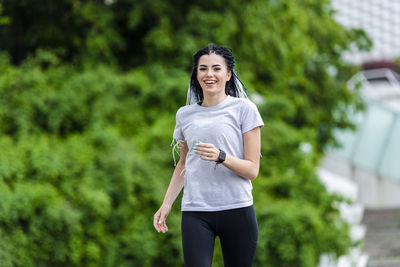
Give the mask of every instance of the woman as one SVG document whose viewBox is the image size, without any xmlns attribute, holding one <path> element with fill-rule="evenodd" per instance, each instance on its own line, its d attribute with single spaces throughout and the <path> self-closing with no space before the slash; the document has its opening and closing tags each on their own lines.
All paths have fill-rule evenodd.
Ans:
<svg viewBox="0 0 400 267">
<path fill-rule="evenodd" d="M 257 223 L 253 205 L 251 181 L 257 177 L 259 171 L 260 143 L 260 132 L 263 122 L 256 106 L 248 99 L 234 70 L 234 59 L 232 53 L 226 48 L 211 44 L 194 54 L 194 64 L 189 88 L 187 105 L 179 109 L 176 116 L 176 124 L 173 137 L 180 143 L 180 159 L 174 171 L 162 205 L 154 216 L 154 226 L 157 231 L 165 233 L 168 229 L 166 219 L 176 198 L 184 186 L 182 202 L 182 241 L 185 266 L 194 267 L 211 266 L 216 235 L 220 237 L 225 266 L 251 266 L 256 248 L 258 232 Z"/>
</svg>

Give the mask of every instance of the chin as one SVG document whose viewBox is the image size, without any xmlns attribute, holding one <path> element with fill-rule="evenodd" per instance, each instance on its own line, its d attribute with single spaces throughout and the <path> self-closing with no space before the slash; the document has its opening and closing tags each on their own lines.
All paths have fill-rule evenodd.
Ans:
<svg viewBox="0 0 400 267">
<path fill-rule="evenodd" d="M 209 88 L 211 87 L 202 87 L 204 93 L 205 92 L 214 94 L 218 94 L 222 92 L 220 91 L 224 91 L 224 89 L 213 87 Z"/>
</svg>

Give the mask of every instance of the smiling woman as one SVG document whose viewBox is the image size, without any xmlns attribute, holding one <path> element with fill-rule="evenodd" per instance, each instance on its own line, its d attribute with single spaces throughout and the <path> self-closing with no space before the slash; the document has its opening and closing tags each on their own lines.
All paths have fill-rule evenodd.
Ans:
<svg viewBox="0 0 400 267">
<path fill-rule="evenodd" d="M 225 266 L 237 266 L 244 267 L 252 265 L 258 237 L 258 227 L 253 205 L 252 188 L 251 181 L 257 177 L 259 169 L 260 146 L 261 148 L 260 132 L 263 122 L 255 104 L 248 100 L 242 84 L 234 71 L 234 59 L 231 51 L 226 48 L 211 44 L 194 54 L 194 62 L 188 94 L 188 104 L 177 111 L 174 139 L 179 140 L 181 150 L 180 159 L 176 167 L 162 205 L 155 215 L 153 223 L 156 230 L 164 233 L 168 230 L 166 219 L 179 192 L 184 188 L 182 203 L 182 241 L 185 266 L 211 266 L 216 235 L 219 236 L 223 253 Z"/>
</svg>

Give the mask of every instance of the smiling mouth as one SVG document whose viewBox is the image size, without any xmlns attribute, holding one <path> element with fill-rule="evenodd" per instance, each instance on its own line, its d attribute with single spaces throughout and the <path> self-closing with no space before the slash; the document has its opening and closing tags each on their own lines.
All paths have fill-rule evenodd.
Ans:
<svg viewBox="0 0 400 267">
<path fill-rule="evenodd" d="M 215 81 L 206 81 L 203 83 L 208 84 L 214 84 L 217 82 Z"/>
</svg>

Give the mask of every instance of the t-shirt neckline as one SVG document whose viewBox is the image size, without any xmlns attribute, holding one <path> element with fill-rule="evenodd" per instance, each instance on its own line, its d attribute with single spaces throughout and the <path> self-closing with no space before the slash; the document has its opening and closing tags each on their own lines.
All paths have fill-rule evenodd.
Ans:
<svg viewBox="0 0 400 267">
<path fill-rule="evenodd" d="M 217 109 L 221 107 L 226 103 L 232 98 L 230 95 L 226 95 L 228 96 L 222 101 L 216 105 L 208 107 L 205 107 L 196 103 L 196 107 L 199 109 L 204 110 L 212 110 Z"/>
</svg>

